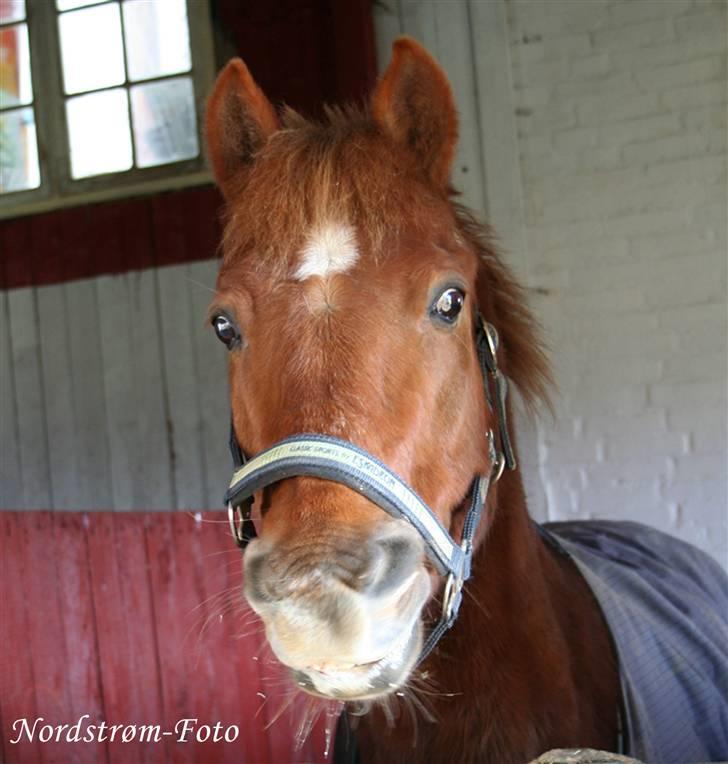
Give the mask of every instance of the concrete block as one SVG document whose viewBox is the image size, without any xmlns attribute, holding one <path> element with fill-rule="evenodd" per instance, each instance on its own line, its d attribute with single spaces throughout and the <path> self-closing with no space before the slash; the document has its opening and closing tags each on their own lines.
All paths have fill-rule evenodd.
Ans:
<svg viewBox="0 0 728 764">
<path fill-rule="evenodd" d="M 550 224 L 539 227 L 539 235 L 541 239 L 541 246 L 545 249 L 555 249 L 563 245 L 572 245 L 587 242 L 603 234 L 603 227 L 600 223 L 595 224 L 590 222 L 578 222 L 569 224 Z"/>
<path fill-rule="evenodd" d="M 610 27 L 632 26 L 644 22 L 663 19 L 668 15 L 673 17 L 678 16 L 691 9 L 693 0 L 669 0 L 668 4 L 660 0 L 644 0 L 640 2 L 623 2 L 610 4 L 609 11 L 609 19 Z"/>
<path fill-rule="evenodd" d="M 725 42 L 726 16 L 726 6 L 724 2 L 719 2 L 710 4 L 702 2 L 697 5 L 694 13 L 687 14 L 674 20 L 674 28 L 677 38 L 681 40 L 699 40 L 702 44 L 706 39 L 716 39 L 721 36 Z"/>
<path fill-rule="evenodd" d="M 630 165 L 639 164 L 649 165 L 703 155 L 709 150 L 709 137 L 703 133 L 693 132 L 695 133 L 684 133 L 663 138 L 631 144 L 622 148 L 622 157 L 625 163 Z"/>
<path fill-rule="evenodd" d="M 717 106 L 712 107 L 692 108 L 680 115 L 687 130 L 721 130 L 725 139 L 725 129 L 728 121 L 726 110 Z"/>
<path fill-rule="evenodd" d="M 573 58 L 571 62 L 570 75 L 573 80 L 591 80 L 595 78 L 600 78 L 609 73 L 613 69 L 613 64 L 609 53 L 603 51 L 603 53 Z"/>
<path fill-rule="evenodd" d="M 671 90 L 677 86 L 714 81 L 724 81 L 725 75 L 725 60 L 723 56 L 715 55 L 707 58 L 677 63 L 667 66 L 635 72 L 635 78 L 640 87 L 647 91 L 657 91 Z"/>
<path fill-rule="evenodd" d="M 590 35 L 585 31 L 581 31 L 577 33 L 552 35 L 548 33 L 545 39 L 545 51 L 544 58 L 546 61 L 554 59 L 572 59 L 578 56 L 588 56 L 591 52 L 591 42 Z"/>
<path fill-rule="evenodd" d="M 691 222 L 691 211 L 688 207 L 675 210 L 667 210 L 627 215 L 610 221 L 610 230 L 615 235 L 630 236 L 636 236 L 659 231 L 680 231 Z"/>
<path fill-rule="evenodd" d="M 697 253 L 713 252 L 715 237 L 700 227 L 690 226 L 687 231 L 679 232 L 670 231 L 666 233 L 660 232 L 629 236 L 629 252 L 637 259 L 644 260 L 661 260 L 676 256 L 683 256 L 687 257 Z"/>
<path fill-rule="evenodd" d="M 604 50 L 612 52 L 669 41 L 675 38 L 672 20 L 668 14 L 664 14 L 660 17 L 625 27 L 609 28 L 593 32 L 593 46 L 595 53 Z"/>
<path fill-rule="evenodd" d="M 712 105 L 725 105 L 728 101 L 728 90 L 723 80 L 664 90 L 660 96 L 660 103 L 669 110 L 684 110 Z"/>
<path fill-rule="evenodd" d="M 596 321 L 606 322 L 611 316 L 638 314 L 646 312 L 645 285 L 628 285 L 624 288 L 617 290 L 602 290 L 588 293 L 582 292 L 578 294 L 572 286 L 559 295 L 558 306 L 561 316 L 576 321 L 582 317 Z M 573 263 L 575 267 L 580 263 L 574 258 Z M 593 261 L 598 261 L 600 257 L 594 257 Z M 582 262 L 586 259 L 581 257 Z"/>
<path fill-rule="evenodd" d="M 548 61 L 540 61 L 526 67 L 522 61 L 521 64 L 523 68 L 523 76 L 527 78 L 530 86 L 541 87 L 547 86 L 556 81 L 564 79 L 568 76 L 569 68 L 569 61 L 566 59 L 553 59 Z"/>
<path fill-rule="evenodd" d="M 616 121 L 644 116 L 657 113 L 661 110 L 659 105 L 658 94 L 654 93 L 646 93 L 638 95 L 625 96 L 618 94 L 604 96 L 598 95 L 582 99 L 577 103 L 577 116 L 579 124 L 588 126 L 600 124 L 604 121 Z"/>
<path fill-rule="evenodd" d="M 580 417 L 588 422 L 593 417 L 598 421 L 603 416 L 633 415 L 644 411 L 648 407 L 647 388 L 643 385 L 626 386 L 621 384 L 621 376 L 614 373 L 619 367 L 613 362 L 610 367 L 603 365 L 604 372 L 600 377 L 602 384 L 598 384 L 599 380 L 589 388 L 583 387 L 568 394 L 564 393 L 567 409 L 570 415 L 574 417 Z M 586 373 L 594 369 L 595 363 L 583 363 L 583 369 Z M 605 393 L 605 387 L 609 387 L 608 394 Z M 582 379 L 588 378 L 584 375 Z"/>
<path fill-rule="evenodd" d="M 726 403 L 726 387 L 718 381 L 707 382 L 666 382 L 656 383 L 648 386 L 648 397 L 649 405 L 670 408 L 676 401 L 683 405 L 687 405 L 691 402 L 699 402 L 701 407 L 715 413 L 725 411 Z"/>
<path fill-rule="evenodd" d="M 703 58 L 709 55 L 716 54 L 720 55 L 725 52 L 725 40 L 717 36 L 712 38 L 695 36 L 695 37 L 646 46 L 637 46 L 631 49 L 620 51 L 618 56 L 612 56 L 614 71 L 625 71 L 630 72 L 647 71 L 654 68 Z"/>
<path fill-rule="evenodd" d="M 591 128 L 577 128 L 566 130 L 559 130 L 554 133 L 552 143 L 555 150 L 560 154 L 577 152 L 587 148 L 595 147 L 598 143 L 598 132 Z"/>
<path fill-rule="evenodd" d="M 673 307 L 700 304 L 725 300 L 725 281 L 716 274 L 713 256 L 704 257 L 709 264 L 707 268 L 701 270 L 698 255 L 692 261 L 684 262 L 680 260 L 681 268 L 672 268 L 672 273 L 677 274 L 682 271 L 686 273 L 682 281 L 665 279 L 654 284 L 653 289 L 646 293 L 646 301 L 648 305 L 657 308 L 663 308 L 667 305 Z M 663 269 L 668 265 L 672 265 L 675 261 L 665 261 L 662 265 Z M 677 278 L 674 274 L 672 278 Z"/>
<path fill-rule="evenodd" d="M 680 113 L 664 113 L 620 122 L 612 123 L 607 122 L 599 126 L 601 144 L 622 146 L 629 143 L 652 140 L 680 132 L 682 128 L 681 117 Z"/>
<path fill-rule="evenodd" d="M 650 186 L 661 186 L 667 183 L 681 183 L 691 180 L 700 180 L 707 182 L 724 179 L 726 175 L 725 160 L 721 161 L 711 156 L 701 157 L 697 156 L 686 159 L 682 159 L 671 162 L 647 166 L 641 171 L 645 185 Z"/>
</svg>

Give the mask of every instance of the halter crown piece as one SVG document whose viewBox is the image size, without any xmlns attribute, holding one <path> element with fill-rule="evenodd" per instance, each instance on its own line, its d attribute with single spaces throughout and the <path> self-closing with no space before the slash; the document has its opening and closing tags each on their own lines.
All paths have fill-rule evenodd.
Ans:
<svg viewBox="0 0 728 764">
<path fill-rule="evenodd" d="M 456 619 L 462 599 L 462 586 L 470 578 L 474 537 L 481 518 L 490 483 L 499 479 L 505 467 L 512 470 L 516 465 L 506 419 L 507 380 L 497 365 L 498 335 L 496 329 L 477 313 L 476 343 L 487 403 L 496 414 L 499 446 L 491 429 L 486 434 L 491 464 L 490 474 L 476 476 L 473 480 L 460 543 L 453 539 L 436 515 L 407 483 L 374 456 L 348 441 L 322 434 L 298 434 L 282 440 L 249 459 L 239 446 L 232 423 L 229 443 L 235 470 L 225 496 L 232 534 L 242 550 L 256 534 L 251 517 L 254 493 L 267 486 L 293 476 L 311 476 L 343 484 L 367 498 L 392 516 L 406 520 L 416 529 L 424 541 L 426 553 L 440 574 L 447 576 L 440 619 L 426 638 L 418 659 L 420 664 Z"/>
</svg>

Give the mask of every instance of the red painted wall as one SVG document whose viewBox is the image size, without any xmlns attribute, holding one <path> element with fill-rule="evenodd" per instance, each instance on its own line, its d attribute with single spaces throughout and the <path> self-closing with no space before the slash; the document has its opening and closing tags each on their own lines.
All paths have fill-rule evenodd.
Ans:
<svg viewBox="0 0 728 764">
<path fill-rule="evenodd" d="M 372 89 L 376 76 L 376 60 L 371 10 L 372 0 L 268 0 L 264 3 L 247 0 L 214 0 L 214 17 L 227 49 L 219 51 L 219 63 L 223 65 L 227 51 L 235 52 L 243 58 L 257 81 L 270 99 L 277 104 L 284 102 L 296 109 L 311 115 L 319 113 L 323 103 L 331 103 L 360 100 Z"/>
<path fill-rule="evenodd" d="M 0 289 L 42 285 L 210 258 L 216 255 L 221 232 L 219 219 L 220 195 L 211 185 L 150 196 L 60 210 L 39 215 L 18 218 L 0 223 Z"/>
<path fill-rule="evenodd" d="M 189 513 L 98 513 L 0 512 L 0 758 L 8 764 L 161 762 L 217 762 L 271 764 L 326 761 L 325 706 L 294 691 L 264 644 L 261 623 L 241 604 L 241 556 L 230 537 L 226 517 L 221 513 L 205 513 L 197 519 Z M 235 742 L 178 742 L 172 734 L 157 742 L 32 742 L 11 743 L 19 734 L 18 719 L 43 719 L 38 726 L 75 723 L 87 713 L 89 724 L 157 725 L 172 732 L 180 719 L 197 718 L 200 724 L 236 725 L 240 734 Z M 318 713 L 319 720 L 301 748 L 296 748 L 296 732 L 302 721 Z"/>
</svg>

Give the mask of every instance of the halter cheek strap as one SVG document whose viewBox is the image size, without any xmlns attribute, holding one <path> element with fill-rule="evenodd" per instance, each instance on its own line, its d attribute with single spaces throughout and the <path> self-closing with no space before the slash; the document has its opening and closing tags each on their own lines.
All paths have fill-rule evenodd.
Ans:
<svg viewBox="0 0 728 764">
<path fill-rule="evenodd" d="M 292 476 L 311 476 L 343 484 L 362 495 L 393 516 L 408 521 L 424 540 L 426 553 L 436 568 L 446 579 L 441 617 L 427 638 L 419 656 L 419 663 L 430 653 L 439 639 L 454 624 L 462 599 L 462 586 L 471 576 L 473 542 L 482 514 L 490 483 L 499 479 L 505 466 L 514 470 L 515 464 L 506 421 L 507 381 L 498 368 L 496 357 L 498 342 L 497 332 L 478 315 L 476 341 L 487 401 L 497 415 L 500 449 L 496 448 L 493 431 L 487 433 L 491 470 L 489 475 L 476 476 L 473 480 L 460 543 L 454 540 L 436 515 L 406 482 L 377 458 L 348 441 L 321 434 L 300 434 L 282 440 L 248 460 L 240 447 L 231 422 L 230 445 L 235 471 L 225 496 L 232 532 L 239 546 L 243 549 L 256 534 L 251 518 L 254 492 Z"/>
</svg>

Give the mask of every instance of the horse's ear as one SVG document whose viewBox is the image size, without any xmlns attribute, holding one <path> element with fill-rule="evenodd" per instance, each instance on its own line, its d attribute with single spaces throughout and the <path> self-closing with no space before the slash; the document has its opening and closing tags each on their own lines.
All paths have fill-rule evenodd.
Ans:
<svg viewBox="0 0 728 764">
<path fill-rule="evenodd" d="M 447 186 L 457 138 L 457 115 L 451 88 L 446 76 L 440 66 L 420 44 L 408 37 L 400 37 L 394 42 L 392 60 L 372 96 L 371 107 L 375 121 L 399 143 L 407 146 L 417 157 L 435 184 L 441 187 Z"/>
<path fill-rule="evenodd" d="M 275 109 L 255 82 L 243 61 L 236 57 L 230 61 L 219 75 L 207 104 L 205 123 L 208 153 L 215 179 L 223 193 L 227 197 L 231 181 L 241 169 L 251 164 L 257 151 L 263 146 L 271 134 L 280 127 Z"/>
</svg>

